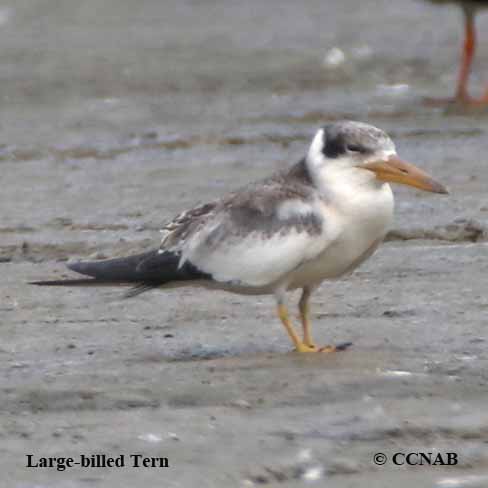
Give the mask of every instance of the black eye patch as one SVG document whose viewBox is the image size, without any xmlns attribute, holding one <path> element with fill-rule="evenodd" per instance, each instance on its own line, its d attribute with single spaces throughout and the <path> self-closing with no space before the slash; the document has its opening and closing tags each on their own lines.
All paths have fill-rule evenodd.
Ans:
<svg viewBox="0 0 488 488">
<path fill-rule="evenodd" d="M 370 152 L 371 151 L 367 148 L 358 144 L 349 144 L 347 145 L 346 146 L 346 150 L 350 152 L 358 153 L 362 154 L 366 154 Z"/>
<path fill-rule="evenodd" d="M 357 152 L 361 153 L 362 151 L 362 147 L 358 145 L 352 144 L 348 144 L 346 147 L 347 150 L 351 152 Z"/>
<path fill-rule="evenodd" d="M 328 158 L 336 158 L 346 153 L 345 145 L 344 140 L 342 136 L 339 135 L 334 137 L 327 137 L 325 144 L 322 151 L 324 155 Z"/>
<path fill-rule="evenodd" d="M 348 155 L 356 154 L 367 155 L 372 154 L 375 150 L 377 138 L 372 137 L 371 134 L 367 133 L 358 129 L 354 130 L 353 129 L 332 124 L 328 126 L 323 126 L 323 143 L 322 152 L 326 158 L 332 159 Z"/>
</svg>

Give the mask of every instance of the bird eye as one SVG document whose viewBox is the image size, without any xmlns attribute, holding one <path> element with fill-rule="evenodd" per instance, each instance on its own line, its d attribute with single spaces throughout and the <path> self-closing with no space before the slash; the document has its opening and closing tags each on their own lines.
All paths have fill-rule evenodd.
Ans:
<svg viewBox="0 0 488 488">
<path fill-rule="evenodd" d="M 346 149 L 350 152 L 354 152 L 359 153 L 363 152 L 363 148 L 361 146 L 354 144 L 348 144 L 346 147 Z"/>
</svg>

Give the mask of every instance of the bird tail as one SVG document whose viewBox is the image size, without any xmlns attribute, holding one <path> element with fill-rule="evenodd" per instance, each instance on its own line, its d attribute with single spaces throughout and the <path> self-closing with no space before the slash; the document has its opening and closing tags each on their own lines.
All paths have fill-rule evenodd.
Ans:
<svg viewBox="0 0 488 488">
<path fill-rule="evenodd" d="M 89 278 L 59 280 L 37 281 L 29 283 L 41 286 L 96 286 L 133 285 L 134 287 L 126 293 L 127 297 L 135 296 L 143 292 L 171 282 L 178 282 L 192 280 L 210 279 L 209 275 L 200 271 L 190 263 L 186 262 L 180 267 L 180 254 L 167 251 L 152 250 L 144 253 L 120 258 L 98 261 L 84 261 L 67 264 L 68 268 Z"/>
<path fill-rule="evenodd" d="M 44 286 L 91 286 L 95 285 L 100 286 L 104 286 L 112 285 L 115 283 L 107 283 L 91 278 L 85 279 L 76 279 L 54 280 L 34 281 L 27 283 L 31 285 Z"/>
</svg>

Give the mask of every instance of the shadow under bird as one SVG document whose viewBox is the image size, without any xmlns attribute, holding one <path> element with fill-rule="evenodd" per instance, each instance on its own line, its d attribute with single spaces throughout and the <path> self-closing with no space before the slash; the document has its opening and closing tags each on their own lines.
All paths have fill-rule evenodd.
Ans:
<svg viewBox="0 0 488 488">
<path fill-rule="evenodd" d="M 426 0 L 431 3 L 438 4 L 457 4 L 462 8 L 464 20 L 464 40 L 456 90 L 453 98 L 444 99 L 428 98 L 427 102 L 434 105 L 453 102 L 461 105 L 474 106 L 482 106 L 488 104 L 488 85 L 482 96 L 478 98 L 471 97 L 468 92 L 468 82 L 472 64 L 476 48 L 476 40 L 475 17 L 477 11 L 483 8 L 488 8 L 488 0 Z"/>
<path fill-rule="evenodd" d="M 158 249 L 124 258 L 67 264 L 69 268 L 90 278 L 34 282 L 38 285 L 132 285 L 126 296 L 134 296 L 151 289 L 184 286 L 198 286 L 250 295 L 273 294 L 276 300 L 278 315 L 297 352 L 330 352 L 345 349 L 350 343 L 334 346 L 318 347 L 310 335 L 309 300 L 312 293 L 324 280 L 336 279 L 351 272 L 373 253 L 384 238 L 393 220 L 394 199 L 389 182 L 399 183 L 434 193 L 447 194 L 445 187 L 416 167 L 399 159 L 393 142 L 385 132 L 370 125 L 351 120 L 329 124 L 318 130 L 305 157 L 290 168 L 208 203 L 183 212 L 164 226 L 162 241 Z M 298 335 L 290 321 L 286 300 L 286 291 L 302 289 L 299 307 L 303 336 Z"/>
</svg>

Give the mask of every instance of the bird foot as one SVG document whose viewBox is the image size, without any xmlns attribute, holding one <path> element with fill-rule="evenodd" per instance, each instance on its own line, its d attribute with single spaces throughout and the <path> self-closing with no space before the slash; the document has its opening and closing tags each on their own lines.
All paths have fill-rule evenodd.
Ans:
<svg viewBox="0 0 488 488">
<path fill-rule="evenodd" d="M 488 106 L 488 96 L 486 95 L 479 98 L 474 98 L 468 95 L 459 96 L 442 98 L 435 98 L 427 97 L 423 99 L 424 106 L 433 107 L 437 107 L 454 108 L 470 110 L 475 110 L 486 109 Z"/>
<path fill-rule="evenodd" d="M 463 104 L 465 100 L 461 99 L 459 100 L 454 97 L 424 97 L 422 100 L 424 105 L 430 107 L 444 107 L 453 105 L 458 104 Z"/>
<path fill-rule="evenodd" d="M 336 345 L 328 345 L 321 347 L 319 347 L 313 344 L 308 344 L 302 343 L 296 347 L 295 352 L 304 353 L 317 353 L 315 352 L 324 353 L 329 353 L 343 351 L 350 347 L 353 344 L 350 342 L 347 342 Z"/>
</svg>

